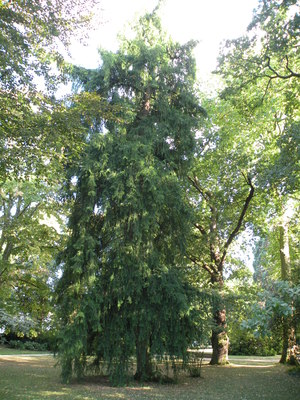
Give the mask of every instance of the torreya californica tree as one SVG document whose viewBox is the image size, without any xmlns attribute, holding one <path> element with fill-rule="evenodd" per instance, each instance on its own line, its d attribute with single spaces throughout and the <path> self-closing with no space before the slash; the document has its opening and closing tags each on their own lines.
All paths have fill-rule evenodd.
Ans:
<svg viewBox="0 0 300 400">
<path fill-rule="evenodd" d="M 191 307 L 192 291 L 186 282 L 183 273 L 184 254 L 189 215 L 180 183 L 193 156 L 195 132 L 198 128 L 200 118 L 204 113 L 194 92 L 195 63 L 191 54 L 194 42 L 182 46 L 167 39 L 161 28 L 158 16 L 154 12 L 141 18 L 135 30 L 135 39 L 124 40 L 118 53 L 101 52 L 102 64 L 98 70 L 74 69 L 74 75 L 86 91 L 95 91 L 120 109 L 120 121 L 102 121 L 101 112 L 90 126 L 89 143 L 80 168 L 76 173 L 77 184 L 74 193 L 74 206 L 70 222 L 71 236 L 62 258 L 63 275 L 58 287 L 61 326 L 59 352 L 64 380 L 70 380 L 73 370 L 79 375 L 84 373 L 87 356 L 93 356 L 96 363 L 103 360 L 108 363 L 111 379 L 114 384 L 124 383 L 129 369 L 131 356 L 136 355 L 136 379 L 145 380 L 154 378 L 152 355 L 184 356 L 194 332 L 193 311 Z"/>
</svg>

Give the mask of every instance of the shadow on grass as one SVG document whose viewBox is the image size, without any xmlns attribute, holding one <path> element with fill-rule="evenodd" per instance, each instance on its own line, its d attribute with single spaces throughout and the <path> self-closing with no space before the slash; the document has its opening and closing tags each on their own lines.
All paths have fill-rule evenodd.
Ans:
<svg viewBox="0 0 300 400">
<path fill-rule="evenodd" d="M 222 367 L 203 365 L 203 378 L 190 378 L 186 372 L 179 375 L 178 384 L 167 384 L 161 385 L 157 383 L 141 384 L 131 381 L 128 387 L 116 388 L 110 386 L 108 378 L 104 376 L 89 376 L 80 383 L 75 381 L 69 385 L 65 385 L 60 382 L 60 370 L 54 367 L 56 361 L 53 357 L 31 358 L 16 357 L 16 359 L 8 359 L 3 356 L 0 360 L 0 375 L 1 379 L 0 392 L 0 399 L 7 400 L 109 400 L 115 399 L 132 400 L 240 400 L 244 399 L 251 400 L 263 399 L 268 400 L 295 400 L 299 394 L 299 377 L 287 373 L 288 367 L 281 365 L 231 365 Z"/>
</svg>

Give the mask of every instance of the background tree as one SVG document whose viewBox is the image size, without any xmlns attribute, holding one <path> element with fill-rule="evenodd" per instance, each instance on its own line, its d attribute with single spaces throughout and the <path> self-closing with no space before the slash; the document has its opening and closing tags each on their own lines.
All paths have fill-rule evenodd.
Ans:
<svg viewBox="0 0 300 400">
<path fill-rule="evenodd" d="M 92 8 L 95 12 L 98 0 L 88 0 L 90 1 L 76 0 L 42 2 L 35 0 L 28 2 L 14 1 L 0 1 L 0 45 L 1 51 L 0 64 L 1 76 L 0 74 L 1 90 L 7 91 L 18 88 L 35 89 L 37 82 L 31 78 L 37 76 L 46 78 L 46 84 L 49 88 L 54 82 L 51 78 L 52 76 L 57 82 L 58 76 L 54 68 L 54 63 L 57 68 L 63 67 L 64 61 L 64 54 L 75 36 L 79 40 L 83 40 L 91 26 Z"/>
<path fill-rule="evenodd" d="M 31 315 L 36 321 L 40 321 L 48 315 L 50 305 L 51 289 L 47 282 L 54 272 L 51 267 L 55 254 L 60 247 L 63 236 L 61 226 L 62 216 L 67 211 L 58 194 L 62 183 L 66 159 L 70 164 L 81 150 L 84 129 L 79 122 L 79 115 L 76 107 L 70 112 L 62 102 L 56 101 L 52 95 L 57 83 L 62 80 L 63 53 L 77 29 L 87 27 L 90 21 L 89 10 L 83 2 L 75 0 L 65 2 L 13 1 L 0 3 L 0 169 L 0 308 L 13 319 L 20 312 Z M 87 104 L 82 102 L 81 108 Z"/>
<path fill-rule="evenodd" d="M 289 234 L 285 216 L 291 197 L 297 199 L 299 191 L 297 176 L 298 165 L 296 160 L 297 148 L 297 140 L 295 134 L 299 128 L 299 47 L 297 43 L 297 32 L 299 24 L 299 16 L 295 1 L 261 1 L 249 27 L 247 36 L 226 43 L 219 61 L 218 71 L 224 77 L 226 87 L 221 96 L 226 99 L 249 118 L 249 122 L 252 126 L 253 139 L 256 143 L 256 155 L 255 168 L 257 175 L 257 186 L 262 192 L 260 214 L 260 220 L 253 221 L 257 227 L 270 221 L 270 214 L 277 223 L 277 228 L 281 238 L 278 244 L 278 252 L 281 256 L 282 279 L 286 279 L 289 275 L 288 244 Z M 294 330 L 290 325 L 290 329 L 284 328 L 283 339 L 284 347 L 288 342 L 286 335 L 288 330 Z M 286 359 L 287 350 L 283 349 L 282 362 Z M 287 157 L 287 148 L 291 149 L 291 158 Z M 297 210 L 296 201 L 293 208 Z M 290 282 L 291 286 L 298 282 Z"/>
<path fill-rule="evenodd" d="M 194 162 L 188 176 L 189 184 L 188 193 L 193 210 L 193 228 L 188 252 L 190 261 L 194 264 L 195 269 L 201 269 L 200 280 L 208 281 L 220 295 L 219 300 L 213 307 L 213 317 L 212 342 L 213 352 L 211 364 L 223 364 L 228 362 L 228 343 L 224 291 L 225 269 L 229 252 L 238 234 L 244 230 L 248 219 L 249 208 L 254 195 L 254 177 L 251 168 L 251 161 L 253 157 L 246 145 L 249 136 L 246 120 L 228 104 L 215 100 L 207 103 L 208 119 L 198 134 L 197 147 Z"/>
<path fill-rule="evenodd" d="M 70 379 L 73 370 L 80 375 L 85 371 L 87 355 L 92 355 L 97 362 L 104 360 L 108 362 L 111 378 L 114 384 L 123 383 L 129 368 L 130 359 L 135 353 L 137 362 L 135 378 L 141 380 L 154 379 L 152 360 L 154 355 L 186 356 L 186 350 L 194 334 L 192 302 L 192 291 L 183 275 L 185 241 L 189 216 L 180 183 L 194 153 L 194 136 L 203 112 L 193 88 L 195 80 L 195 63 L 191 54 L 194 42 L 182 46 L 169 40 L 162 31 L 157 14 L 153 12 L 141 18 L 135 28 L 135 37 L 131 40 L 124 39 L 118 53 L 102 52 L 102 66 L 96 71 L 74 70 L 85 90 L 94 91 L 115 105 L 121 106 L 123 122 L 109 121 L 90 126 L 90 144 L 77 174 L 78 180 L 70 226 L 72 233 L 62 260 L 63 275 L 58 287 L 61 321 L 60 355 L 64 379 Z"/>
</svg>

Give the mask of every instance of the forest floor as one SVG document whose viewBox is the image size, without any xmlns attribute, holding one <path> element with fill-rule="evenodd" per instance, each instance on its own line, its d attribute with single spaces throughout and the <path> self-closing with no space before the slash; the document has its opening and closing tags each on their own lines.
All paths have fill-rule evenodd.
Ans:
<svg viewBox="0 0 300 400">
<path fill-rule="evenodd" d="M 190 378 L 186 372 L 180 374 L 177 384 L 138 384 L 133 381 L 126 387 L 118 388 L 110 386 L 106 378 L 91 377 L 80 383 L 75 382 L 69 385 L 61 384 L 59 368 L 55 368 L 56 361 L 52 355 L 30 354 L 0 355 L 0 399 L 7 400 L 101 400 L 172 400 L 255 400 L 259 399 L 270 400 L 295 400 L 300 398 L 300 375 L 291 374 L 288 367 L 278 364 L 278 357 L 250 357 L 234 356 L 230 358 L 231 364 L 225 367 L 209 366 L 205 361 L 202 369 L 202 378 Z"/>
</svg>

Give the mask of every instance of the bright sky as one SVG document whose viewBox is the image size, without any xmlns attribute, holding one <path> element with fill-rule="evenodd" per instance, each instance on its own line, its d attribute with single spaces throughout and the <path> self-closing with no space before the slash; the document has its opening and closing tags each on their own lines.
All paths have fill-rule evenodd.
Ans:
<svg viewBox="0 0 300 400">
<path fill-rule="evenodd" d="M 199 44 L 195 52 L 199 74 L 202 78 L 215 68 L 220 42 L 224 39 L 232 39 L 240 36 L 244 33 L 252 18 L 253 9 L 258 6 L 258 0 L 165 0 L 160 12 L 164 29 L 169 33 L 173 39 L 183 43 L 193 39 L 198 40 Z M 103 22 L 96 31 L 92 32 L 88 47 L 83 47 L 77 44 L 72 47 L 73 63 L 93 69 L 99 65 L 99 57 L 97 51 L 99 46 L 109 50 L 116 51 L 118 47 L 117 35 L 138 15 L 142 15 L 145 11 L 152 11 L 157 4 L 157 0 L 102 0 L 102 13 L 101 18 Z"/>
</svg>

